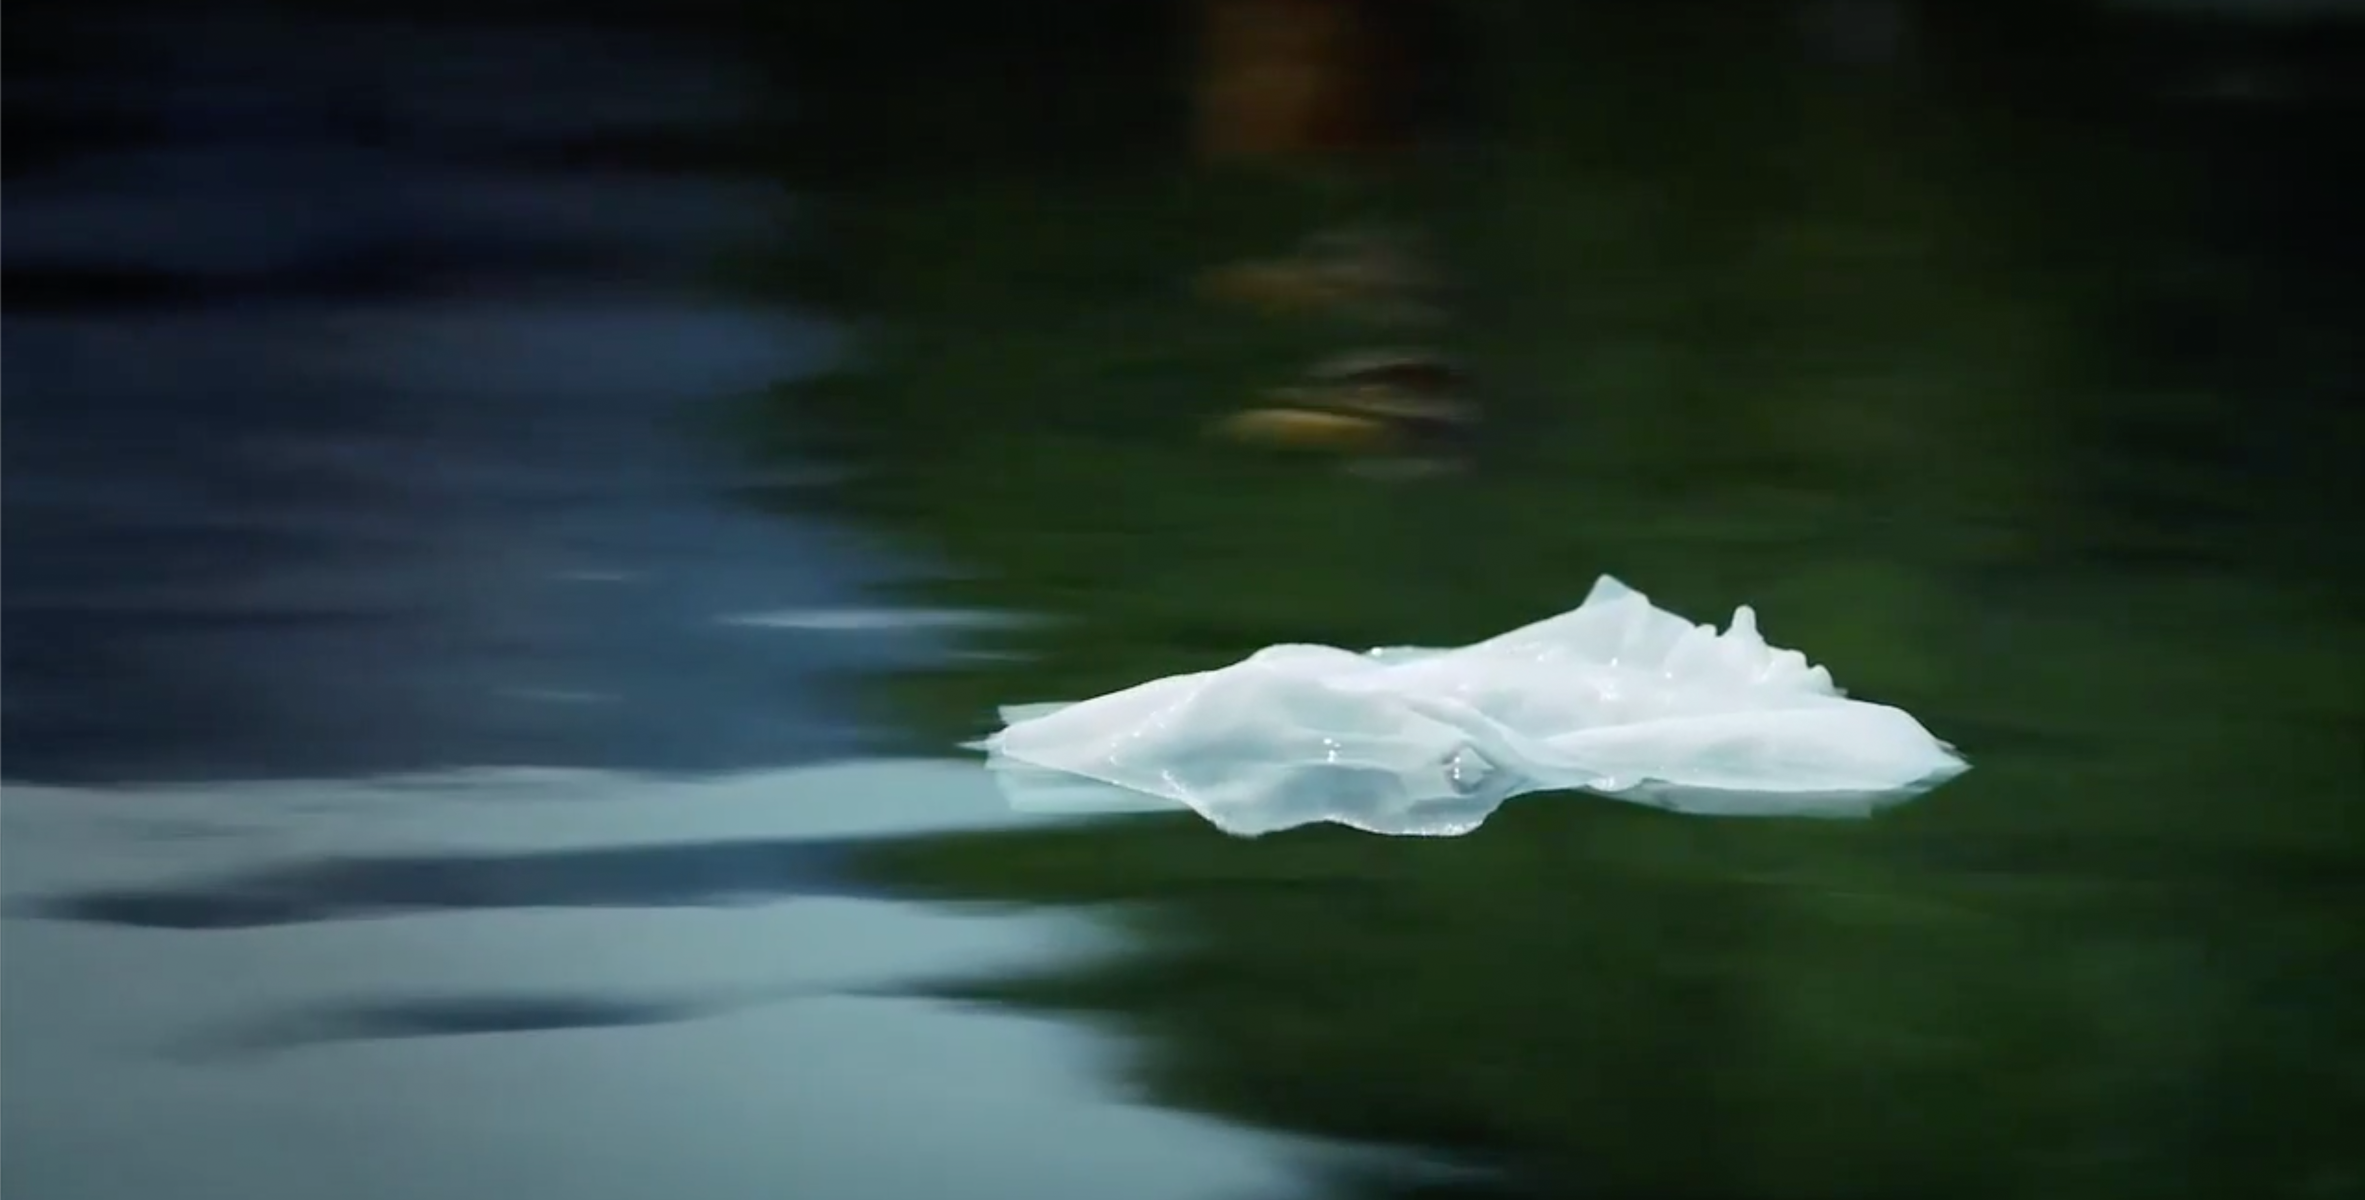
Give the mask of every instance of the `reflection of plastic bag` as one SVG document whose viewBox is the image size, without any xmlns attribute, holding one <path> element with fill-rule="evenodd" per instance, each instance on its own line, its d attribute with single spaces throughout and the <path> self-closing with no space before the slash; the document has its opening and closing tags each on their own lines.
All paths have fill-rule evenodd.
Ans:
<svg viewBox="0 0 2365 1200">
<path fill-rule="evenodd" d="M 1440 836 L 1467 833 L 1513 795 L 1572 788 L 1684 812 L 1727 815 L 1861 816 L 1952 778 L 1967 764 L 1900 709 L 1845 698 L 1825 670 L 1763 641 L 1746 606 L 1723 635 L 1652 606 L 1646 598 L 1605 575 L 1576 610 L 1455 650 L 1385 649 L 1362 654 L 1308 644 L 1270 647 L 1221 670 L 1170 677 L 1080 703 L 1006 708 L 1006 728 L 981 743 L 1014 803 L 1024 808 L 1104 811 L 1187 805 L 1224 831 L 1247 837 L 1324 820 L 1383 834 Z"/>
</svg>

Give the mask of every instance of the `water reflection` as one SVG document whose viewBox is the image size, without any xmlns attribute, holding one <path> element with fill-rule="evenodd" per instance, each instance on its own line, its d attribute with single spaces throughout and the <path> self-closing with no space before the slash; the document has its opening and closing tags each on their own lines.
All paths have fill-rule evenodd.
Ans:
<svg viewBox="0 0 2365 1200">
<path fill-rule="evenodd" d="M 18 778 L 170 778 L 324 774 L 502 763 L 697 768 L 761 765 L 856 745 L 843 722 L 778 679 L 860 653 L 743 635 L 721 619 L 745 608 L 830 599 L 886 570 L 880 557 L 826 531 L 724 509 L 712 456 L 693 452 L 685 401 L 744 393 L 825 360 L 826 332 L 775 312 L 716 305 L 682 292 L 725 243 L 776 218 L 772 186 L 652 170 L 555 170 L 500 160 L 499 151 L 606 136 L 620 116 L 597 104 L 524 116 L 605 70 L 654 98 L 642 121 L 717 123 L 733 117 L 712 65 L 605 48 L 567 58 L 520 30 L 452 44 L 407 37 L 358 39 L 331 64 L 301 24 L 232 15 L 179 28 L 149 22 L 80 28 L 96 61 L 11 82 L 12 121 L 71 122 L 94 107 L 151 114 L 155 138 L 88 149 L 12 179 L 8 194 L 8 768 Z M 396 138 L 359 138 L 336 118 L 353 97 Z M 417 79 L 425 44 L 447 71 L 487 89 L 462 99 L 452 78 Z M 630 575 L 632 587 L 586 587 L 582 572 Z M 613 695 L 613 707 L 553 706 L 564 695 Z M 127 294 L 126 272 L 156 283 Z"/>
<path fill-rule="evenodd" d="M 1291 1174 L 1274 1144 L 1207 1121 L 1110 1102 L 1107 1045 L 1069 1027 L 900 994 L 929 979 L 1072 956 L 1106 941 L 1084 923 L 929 910 L 886 899 L 842 870 L 852 838 L 1009 821 L 984 781 L 943 765 L 838 761 L 871 743 L 837 678 L 936 655 L 969 610 L 900 613 L 867 592 L 911 567 L 840 527 L 732 504 L 733 490 L 778 489 L 785 470 L 744 471 L 711 436 L 720 405 L 828 362 L 836 336 L 809 318 L 711 295 L 715 258 L 741 238 L 785 236 L 782 189 L 751 174 L 680 168 L 738 140 L 753 87 L 736 56 L 645 29 L 328 21 L 276 9 L 169 20 L 152 13 L 10 11 L 5 553 L 6 1192 L 38 1200 L 136 1196 L 696 1196 L 1197 1195 L 1286 1188 Z"/>
<path fill-rule="evenodd" d="M 12 111 L 53 121 L 9 172 L 7 747 L 8 820 L 7 1186 L 28 1195 L 442 1195 L 1181 1196 L 1303 1189 L 1270 1142 L 1091 1092 L 1109 1046 L 1035 1019 L 909 994 L 921 980 L 990 975 L 953 992 L 1128 1021 L 1150 1097 L 1295 1133 L 1437 1149 L 1505 1173 L 1455 1185 L 1492 1196 L 2352 1195 L 2358 962 L 2353 541 L 2335 504 L 2356 457 L 2353 198 L 2313 167 L 2356 116 L 2336 28 L 2292 36 L 1855 4 L 1713 15 L 1660 5 L 1493 5 L 1462 27 L 1466 96 L 1426 95 L 1438 122 L 1275 101 L 1271 58 L 1355 45 L 1350 0 L 1240 0 L 1221 7 L 1214 130 L 1167 109 L 1172 27 L 1158 7 L 1090 4 L 1030 26 L 988 6 L 946 11 L 923 39 L 889 6 L 786 6 L 738 30 L 823 118 L 764 165 L 829 193 L 827 250 L 737 263 L 741 283 L 842 306 L 861 338 L 687 295 L 714 240 L 780 219 L 779 190 L 655 168 L 744 88 L 704 58 L 546 29 L 491 34 L 237 18 L 48 42 L 97 59 L 9 81 Z M 1960 739 L 1982 770 L 1892 821 L 1731 826 L 1542 796 L 1452 844 L 1313 833 L 1244 844 L 1173 821 L 1020 829 L 969 764 L 782 767 L 866 748 L 876 712 L 941 750 L 1010 702 L 1086 695 L 1283 642 L 1452 644 L 1568 605 L 1607 570 L 1683 611 L 1756 604 L 1774 635 Z M 787 515 L 716 504 L 739 476 L 663 428 L 702 398 L 778 383 L 747 432 L 804 482 Z M 963 568 L 889 607 L 867 588 L 899 565 L 806 510 L 823 504 Z M 1144 907 L 1131 945 L 1066 916 L 914 907 L 888 886 L 959 899 Z M 830 680 L 892 667 L 867 714 Z M 1392 1163 L 1342 1186 L 1404 1192 Z M 1177 170 L 1185 143 L 1228 161 Z"/>
<path fill-rule="evenodd" d="M 790 390 L 777 419 L 824 425 L 865 469 L 841 491 L 847 509 L 944 552 L 971 574 L 938 594 L 1058 619 L 971 639 L 999 656 L 888 680 L 880 698 L 938 743 L 987 733 L 998 705 L 1090 696 L 1285 643 L 1453 645 L 1569 606 L 1609 570 L 1680 612 L 1755 604 L 1771 637 L 1956 737 L 1981 770 L 1890 818 L 1810 827 L 1683 820 L 1570 797 L 1527 798 L 1450 844 L 1307 831 L 1242 844 L 1182 820 L 980 836 L 884 850 L 868 866 L 930 895 L 1156 906 L 1149 954 L 986 987 L 994 998 L 1129 1020 L 1158 1046 L 1143 1073 L 1157 1096 L 1291 1130 L 1432 1146 L 1510 1169 L 1468 1193 L 1504 1196 L 2349 1195 L 2365 1167 L 2327 1111 L 2356 1109 L 2356 980 L 2359 835 L 2354 540 L 2336 509 L 2359 444 L 2354 288 L 2356 195 L 2320 170 L 2356 107 L 2354 26 L 2241 28 L 2101 10 L 1949 13 L 1938 6 L 1811 5 L 1812 12 L 1527 4 L 1468 10 L 1479 120 L 1424 156 L 1359 159 L 1316 136 L 1338 62 L 1307 63 L 1283 85 L 1249 61 L 1121 151 L 1011 104 L 998 146 L 1063 171 L 900 161 L 932 187 L 881 186 L 842 218 L 844 272 L 874 323 L 851 371 Z M 1276 262 L 1329 231 L 1412 220 L 1438 242 L 1445 322 L 1414 334 L 1329 268 Z M 1407 395 L 1307 386 L 1337 354 L 1412 346 L 1466 364 L 1476 432 L 1408 471 Z M 1376 4 L 1216 3 L 1217 55 L 1324 58 Z M 1108 30 L 1096 51 L 1042 47 L 1034 86 L 1091 95 L 1091 68 L 1145 45 Z M 894 80 L 885 128 L 924 120 L 963 65 L 930 59 Z M 2281 88 L 2205 99 L 2190 81 L 2270 63 Z M 1199 170 L 1130 162 L 1141 145 L 1200 147 Z M 1211 139 L 1192 117 L 1257 126 Z"/>
<path fill-rule="evenodd" d="M 1200 1196 L 1290 1189 L 1290 1159 L 1279 1145 L 1210 1123 L 1109 1101 L 1101 1089 L 1117 1047 L 1052 1022 L 997 1016 L 907 994 L 928 981 L 1036 965 L 1107 948 L 1106 931 L 1078 919 L 935 911 L 869 896 L 837 872 L 831 845 L 889 833 L 998 824 L 1008 819 L 987 782 L 957 765 L 888 762 L 667 780 L 578 770 L 110 789 L 9 785 L 5 814 L 8 937 L 8 1186 L 24 1196 L 118 1196 L 167 1191 L 301 1197 L 328 1186 L 363 1196 L 546 1194 L 633 1197 L 662 1184 L 710 1195 L 933 1196 L 979 1186 L 996 1194 Z M 92 1157 L 98 1145 L 137 1145 L 139 1154 Z"/>
</svg>

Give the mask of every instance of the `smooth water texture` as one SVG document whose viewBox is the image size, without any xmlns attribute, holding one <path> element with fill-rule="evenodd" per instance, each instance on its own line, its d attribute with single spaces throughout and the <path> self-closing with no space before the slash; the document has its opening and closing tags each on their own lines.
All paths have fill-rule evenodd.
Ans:
<svg viewBox="0 0 2365 1200">
<path fill-rule="evenodd" d="M 27 1200 L 738 1196 L 873 1200 L 961 1195 L 1205 1197 L 1289 1191 L 1295 1168 L 1272 1140 L 1111 1098 L 1109 1044 L 1070 1026 L 922 998 L 915 984 L 1089 953 L 1108 941 L 1084 921 L 936 911 L 864 892 L 841 869 L 849 838 L 1011 823 L 975 767 L 869 760 L 840 676 L 941 655 L 947 629 L 983 617 L 880 607 L 864 588 L 909 569 L 845 530 L 742 508 L 728 493 L 760 484 L 705 436 L 715 407 L 828 360 L 835 335 L 814 319 L 711 299 L 698 284 L 737 237 L 775 236 L 789 205 L 769 184 L 621 165 L 565 165 L 615 139 L 692 136 L 733 119 L 750 82 L 712 48 L 592 28 L 408 28 L 223 12 L 179 23 L 93 14 L 61 42 L 96 59 L 10 75 L 6 355 L 5 985 L 1 1192 Z"/>
<path fill-rule="evenodd" d="M 6 1184 L 15 1197 L 494 1197 L 507 1195 L 635 1198 L 669 1190 L 704 1196 L 923 1197 L 960 1194 L 1189 1198 L 1290 1190 L 1290 1148 L 1215 1123 L 1107 1099 L 1102 1082 L 1120 1060 L 1108 1040 L 1038 1018 L 1000 1015 L 908 993 L 917 984 L 1047 963 L 1109 944 L 1086 920 L 935 911 L 866 894 L 832 866 L 848 838 L 1007 823 L 1010 817 L 971 767 L 885 761 L 671 779 L 597 771 L 470 771 L 431 776 L 96 789 L 9 785 L 4 802 L 8 897 Z"/>
</svg>

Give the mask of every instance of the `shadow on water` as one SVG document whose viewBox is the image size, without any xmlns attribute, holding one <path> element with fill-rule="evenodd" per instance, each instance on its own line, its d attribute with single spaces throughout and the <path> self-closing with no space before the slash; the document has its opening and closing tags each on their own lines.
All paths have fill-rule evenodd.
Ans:
<svg viewBox="0 0 2365 1200">
<path fill-rule="evenodd" d="M 1306 171 L 1142 166 L 1143 147 L 1175 147 L 1179 109 L 1096 159 L 1086 130 L 969 110 L 946 120 L 1051 142 L 1023 166 L 955 162 L 921 184 L 888 170 L 830 210 L 837 270 L 783 263 L 778 287 L 838 297 L 874 319 L 841 373 L 782 388 L 769 412 L 862 467 L 833 502 L 966 570 L 923 597 L 1060 618 L 970 639 L 993 657 L 899 673 L 876 696 L 935 745 L 986 731 L 998 704 L 1084 697 L 1282 643 L 1454 645 L 1568 607 L 1605 570 L 1698 618 L 1754 603 L 1772 636 L 1962 744 L 1976 769 L 1892 817 L 1826 824 L 1690 821 L 1572 797 L 1517 802 L 1466 839 L 1390 841 L 1315 829 L 1238 843 L 1181 818 L 921 841 L 865 857 L 873 873 L 932 896 L 1143 906 L 1141 955 L 982 988 L 997 1000 L 1113 1016 L 1146 1036 L 1142 1079 L 1157 1097 L 1298 1132 L 1426 1146 L 1506 1170 L 1453 1194 L 1732 1197 L 2361 1195 L 2365 1166 L 2336 1112 L 2361 1111 L 2356 906 L 2365 860 L 2352 660 L 2363 650 L 2347 507 L 2360 430 L 2355 191 L 2324 168 L 2360 107 L 2355 23 L 2245 24 L 2080 6 L 1889 6 L 1910 18 L 1877 38 L 1846 26 L 1880 4 L 1732 10 L 1512 3 L 1468 9 L 1477 123 L 1437 147 L 1427 174 L 1334 159 Z M 1239 416 L 1316 396 L 1307 367 L 1343 351 L 1435 343 L 1471 364 L 1477 447 L 1410 464 L 1420 438 L 1366 418 Z M 1315 231 L 1413 216 L 1456 276 L 1441 323 L 1416 332 L 1312 302 L 1344 287 L 1277 258 Z M 881 73 L 881 124 L 899 129 L 1021 60 L 1042 89 L 1099 87 L 1054 38 L 1036 62 L 1014 51 Z M 1325 5 L 1265 6 L 1277 27 Z"/>
<path fill-rule="evenodd" d="M 317 1005 L 303 1010 L 247 1023 L 244 1027 L 196 1042 L 187 1052 L 199 1058 L 222 1058 L 346 1042 L 624 1028 L 687 1021 L 726 1012 L 750 1002 L 725 999 L 683 1000 L 635 1000 L 606 995 L 553 995 L 424 997 Z"/>
<path fill-rule="evenodd" d="M 148 889 L 115 889 L 68 895 L 36 904 L 31 911 L 45 917 L 160 929 L 236 929 L 443 910 L 700 906 L 737 902 L 753 903 L 799 896 L 861 894 L 839 868 L 850 842 L 803 838 L 769 843 L 747 840 L 697 845 L 604 848 L 571 852 L 486 856 L 382 857 L 273 867 L 207 883 Z"/>
</svg>

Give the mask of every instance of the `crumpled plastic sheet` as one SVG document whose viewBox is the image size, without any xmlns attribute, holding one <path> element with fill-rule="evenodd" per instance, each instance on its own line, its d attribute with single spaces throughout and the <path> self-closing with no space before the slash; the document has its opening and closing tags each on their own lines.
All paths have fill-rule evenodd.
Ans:
<svg viewBox="0 0 2365 1200">
<path fill-rule="evenodd" d="M 1457 649 L 1383 648 L 1361 653 L 1318 645 L 1274 645 L 1226 668 L 1164 678 L 1082 702 L 1007 707 L 1002 730 L 977 744 L 1012 802 L 1022 809 L 1095 813 L 1188 807 L 1225 832 L 1248 837 L 1324 821 L 1391 836 L 1454 836 L 1474 830 L 1507 800 L 1527 792 L 1577 790 L 1691 814 L 1857 817 L 1912 797 L 1967 770 L 1965 760 L 1899 708 L 1851 699 L 1801 653 L 1768 645 L 1746 605 L 1723 634 L 1660 609 L 1615 579 L 1604 575 L 1577 609 Z"/>
</svg>

